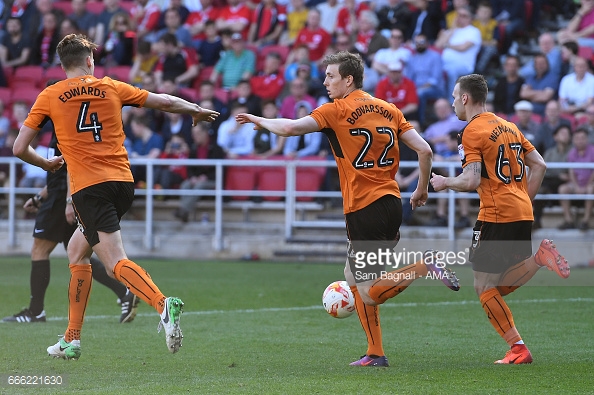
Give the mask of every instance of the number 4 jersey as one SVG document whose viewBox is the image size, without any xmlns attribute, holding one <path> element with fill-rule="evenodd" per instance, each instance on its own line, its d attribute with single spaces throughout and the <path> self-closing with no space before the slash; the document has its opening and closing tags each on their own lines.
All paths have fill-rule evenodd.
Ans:
<svg viewBox="0 0 594 395">
<path fill-rule="evenodd" d="M 140 107 L 144 105 L 149 92 L 106 77 L 101 80 L 89 75 L 65 80 L 56 83 L 44 89 L 37 98 L 24 124 L 32 129 L 39 130 L 49 119 L 53 122 L 59 147 L 67 164 L 70 175 L 71 193 L 74 193 L 86 187 L 108 181 L 120 181 L 133 182 L 128 156 L 123 144 L 125 139 L 121 113 L 122 107 L 128 105 Z"/>
<path fill-rule="evenodd" d="M 480 184 L 477 189 L 480 199 L 480 208 L 477 220 L 494 223 L 503 223 L 533 220 L 532 206 L 527 190 L 526 170 L 524 158 L 526 154 L 534 150 L 534 146 L 528 141 L 515 124 L 504 120 L 489 112 L 484 112 L 473 117 L 459 135 L 458 140 L 460 157 L 462 161 L 462 168 L 473 162 L 480 162 L 482 167 Z"/>
<path fill-rule="evenodd" d="M 400 193 L 395 177 L 399 164 L 398 137 L 412 128 L 397 107 L 380 99 L 375 98 L 362 90 L 356 90 L 343 99 L 336 99 L 331 103 L 324 104 L 311 113 L 321 130 L 328 136 L 337 164 L 343 198 L 344 214 L 362 209 L 382 197 L 389 194 L 400 197 Z"/>
</svg>

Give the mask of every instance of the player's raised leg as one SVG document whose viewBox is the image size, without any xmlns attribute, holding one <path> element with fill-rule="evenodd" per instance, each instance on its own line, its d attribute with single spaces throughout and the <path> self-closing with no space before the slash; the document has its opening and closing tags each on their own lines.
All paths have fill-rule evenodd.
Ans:
<svg viewBox="0 0 594 395">
<path fill-rule="evenodd" d="M 536 262 L 540 266 L 544 266 L 558 274 L 562 278 L 568 278 L 570 274 L 570 269 L 567 260 L 562 256 L 561 256 L 552 240 L 547 239 L 543 239 L 534 257 Z"/>
<path fill-rule="evenodd" d="M 110 233 L 98 232 L 100 242 L 92 247 L 98 256 L 105 265 L 108 273 L 112 273 L 117 280 L 125 284 L 132 292 L 157 310 L 161 318 L 159 330 L 162 326 L 165 330 L 167 347 L 171 353 L 177 352 L 181 346 L 183 337 L 179 324 L 183 306 L 181 299 L 173 297 L 165 297 L 146 270 L 127 258 L 122 243 L 120 230 Z"/>
<path fill-rule="evenodd" d="M 92 266 L 93 274 L 93 280 L 96 281 L 112 290 L 120 301 L 121 309 L 120 323 L 129 323 L 133 321 L 136 315 L 138 304 L 140 299 L 126 288 L 122 283 L 116 280 L 113 276 L 108 274 L 102 262 L 91 256 L 90 261 Z"/>
<path fill-rule="evenodd" d="M 552 241 L 548 239 L 544 239 L 541 243 L 539 248 L 534 255 L 506 270 L 501 277 L 499 284 L 497 288 L 502 296 L 509 294 L 528 282 L 536 273 L 543 266 L 556 273 L 562 278 L 567 278 L 571 272 L 567 261 L 558 251 Z"/>
</svg>

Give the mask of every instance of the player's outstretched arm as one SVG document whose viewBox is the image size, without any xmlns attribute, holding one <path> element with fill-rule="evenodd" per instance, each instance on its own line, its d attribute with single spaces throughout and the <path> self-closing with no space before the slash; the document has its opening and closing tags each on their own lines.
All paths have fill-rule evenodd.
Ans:
<svg viewBox="0 0 594 395">
<path fill-rule="evenodd" d="M 466 192 L 475 191 L 480 184 L 482 167 L 480 162 L 471 162 L 465 166 L 462 173 L 456 177 L 445 177 L 432 173 L 431 182 L 434 189 L 438 192 L 442 190 L 449 189 L 459 192 Z"/>
<path fill-rule="evenodd" d="M 41 156 L 32 148 L 30 144 L 37 134 L 39 132 L 24 125 L 21 128 L 13 146 L 13 154 L 24 161 L 39 167 L 47 171 L 53 172 L 59 169 L 64 163 L 63 156 L 56 156 L 48 159 Z"/>
<path fill-rule="evenodd" d="M 187 101 L 178 97 L 165 94 L 157 94 L 150 92 L 144 105 L 146 108 L 156 109 L 172 113 L 188 114 L 192 116 L 194 126 L 200 121 L 212 122 L 220 115 L 218 112 L 200 107 L 199 105 Z"/>
<path fill-rule="evenodd" d="M 429 145 L 418 133 L 414 128 L 403 133 L 400 138 L 406 145 L 417 153 L 419 165 L 419 179 L 417 187 L 411 196 L 410 202 L 413 210 L 418 207 L 425 205 L 428 197 L 428 188 L 429 180 L 432 164 L 433 153 Z"/>
<path fill-rule="evenodd" d="M 525 161 L 526 165 L 529 169 L 527 173 L 527 188 L 530 199 L 532 202 L 540 187 L 545 175 L 546 169 L 546 164 L 542 156 L 534 149 L 525 156 Z"/>
<path fill-rule="evenodd" d="M 320 129 L 316 121 L 310 116 L 306 116 L 296 120 L 292 120 L 284 118 L 269 119 L 244 113 L 236 114 L 236 121 L 241 124 L 249 123 L 253 123 L 256 125 L 253 129 L 265 129 L 278 135 L 287 137 L 292 136 L 301 135 L 317 131 Z"/>
</svg>

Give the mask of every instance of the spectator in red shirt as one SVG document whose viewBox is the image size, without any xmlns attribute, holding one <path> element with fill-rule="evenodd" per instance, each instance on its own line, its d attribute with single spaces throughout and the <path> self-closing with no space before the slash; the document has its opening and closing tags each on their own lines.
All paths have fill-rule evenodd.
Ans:
<svg viewBox="0 0 594 395">
<path fill-rule="evenodd" d="M 298 47 L 299 45 L 304 44 L 308 46 L 310 50 L 310 57 L 312 61 L 316 61 L 320 60 L 327 50 L 331 43 L 331 37 L 328 32 L 320 27 L 320 13 L 316 8 L 309 11 L 306 28 L 305 27 L 300 31 L 294 44 L 294 47 Z"/>
<path fill-rule="evenodd" d="M 276 4 L 276 0 L 264 0 L 253 10 L 252 21 L 249 30 L 248 41 L 258 47 L 277 44 L 281 35 L 285 28 L 287 17 L 285 8 L 283 6 Z"/>
<path fill-rule="evenodd" d="M 193 49 L 187 48 L 179 48 L 176 36 L 170 33 L 166 33 L 158 40 L 158 50 L 161 54 L 155 70 L 155 77 L 158 88 L 164 80 L 169 80 L 174 81 L 177 86 L 189 86 L 192 82 L 199 72 L 197 57 Z"/>
<path fill-rule="evenodd" d="M 199 0 L 202 7 L 200 11 L 191 12 L 184 25 L 190 32 L 195 45 L 206 38 L 205 32 L 206 26 L 206 22 L 210 20 L 212 21 L 216 21 L 219 15 L 220 10 L 212 5 L 213 0 Z"/>
<path fill-rule="evenodd" d="M 263 71 L 256 76 L 252 77 L 251 80 L 252 91 L 262 99 L 276 99 L 282 91 L 284 86 L 284 81 L 283 77 L 279 72 L 281 64 L 281 56 L 276 52 L 270 52 L 265 58 Z"/>
<path fill-rule="evenodd" d="M 149 33 L 155 32 L 158 26 L 161 12 L 159 6 L 155 1 L 143 0 L 136 0 L 136 5 L 130 11 L 130 13 L 133 24 L 136 28 L 138 37 L 142 38 Z"/>
<path fill-rule="evenodd" d="M 360 16 L 361 12 L 365 10 L 369 10 L 368 2 L 360 2 L 357 4 L 356 0 L 344 0 L 344 7 L 339 10 L 336 23 L 336 32 L 349 34 L 353 33 L 357 31 L 357 21 Z"/>
<path fill-rule="evenodd" d="M 228 0 L 228 5 L 221 10 L 216 21 L 217 29 L 220 31 L 226 29 L 228 29 L 235 33 L 235 32 L 242 33 L 243 37 L 247 39 L 247 35 L 252 16 L 252 12 L 245 4 L 242 0 Z"/>
<path fill-rule="evenodd" d="M 375 92 L 375 96 L 397 106 L 407 119 L 418 119 L 417 113 L 419 100 L 416 92 L 416 88 L 413 81 L 407 78 L 402 75 L 403 65 L 400 61 L 396 61 L 388 65 L 388 75 L 380 80 Z"/>
</svg>

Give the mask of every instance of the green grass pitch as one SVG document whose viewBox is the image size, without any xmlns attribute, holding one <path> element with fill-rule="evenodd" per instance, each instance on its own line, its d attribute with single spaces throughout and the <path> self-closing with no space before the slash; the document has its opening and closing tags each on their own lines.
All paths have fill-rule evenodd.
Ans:
<svg viewBox="0 0 594 395">
<path fill-rule="evenodd" d="M 242 262 L 210 262 L 163 260 L 138 260 L 166 295 L 180 296 L 186 304 L 181 324 L 185 338 L 182 349 L 176 354 L 167 353 L 163 333 L 157 334 L 158 315 L 148 306 L 141 302 L 138 315 L 132 324 L 119 324 L 119 307 L 114 294 L 96 282 L 93 287 L 82 337 L 82 356 L 77 362 L 49 358 L 45 351 L 66 328 L 68 268 L 65 259 L 53 259 L 50 285 L 46 297 L 47 324 L 0 324 L 0 393 L 152 394 L 572 394 L 594 394 L 594 287 L 570 285 L 573 278 L 594 285 L 594 269 L 575 269 L 565 282 L 545 270 L 538 273 L 531 286 L 526 286 L 506 297 L 519 330 L 534 356 L 534 364 L 517 366 L 495 366 L 492 362 L 505 354 L 507 346 L 489 324 L 469 282 L 471 274 L 468 269 L 459 270 L 464 286 L 457 294 L 442 286 L 429 286 L 423 279 L 381 307 L 384 345 L 391 366 L 387 368 L 349 367 L 349 363 L 364 354 L 366 346 L 364 333 L 355 315 L 342 320 L 332 318 L 321 308 L 321 293 L 330 282 L 342 279 L 342 264 Z M 0 258 L 0 317 L 13 314 L 29 303 L 29 258 Z M 67 382 L 61 386 L 49 387 L 11 386 L 6 383 L 8 375 L 63 375 Z M 556 286 L 543 286 L 542 278 Z"/>
</svg>

